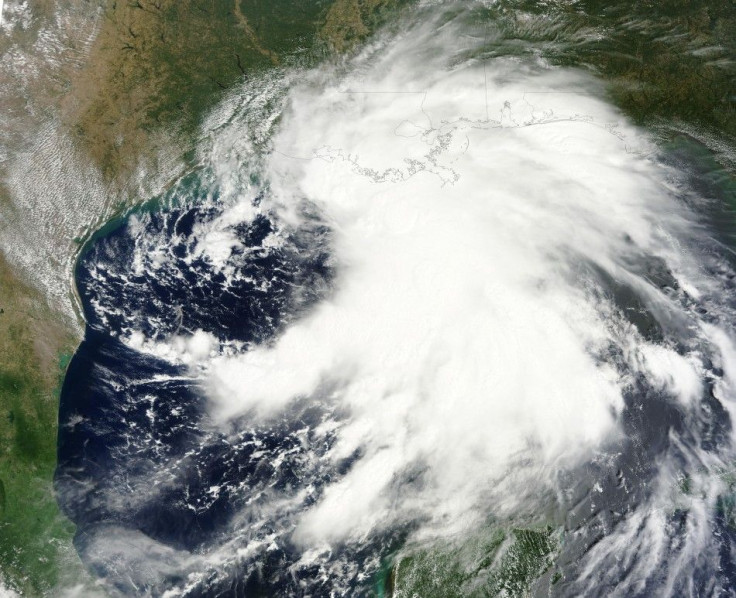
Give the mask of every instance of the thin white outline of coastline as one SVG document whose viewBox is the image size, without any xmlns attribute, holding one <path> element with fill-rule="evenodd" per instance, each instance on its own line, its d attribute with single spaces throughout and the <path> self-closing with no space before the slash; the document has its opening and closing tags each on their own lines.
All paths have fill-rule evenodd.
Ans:
<svg viewBox="0 0 736 598">
<path fill-rule="evenodd" d="M 623 142 L 625 153 L 642 153 L 634 151 L 627 143 L 625 135 L 618 131 L 618 123 L 597 123 L 592 116 L 575 114 L 569 117 L 555 117 L 554 111 L 550 110 L 546 119 L 534 117 L 528 122 L 518 123 L 509 115 L 510 126 L 503 124 L 504 112 L 512 103 L 506 99 L 501 110 L 501 120 L 492 120 L 489 113 L 487 64 L 492 57 L 485 56 L 482 60 L 484 79 L 485 120 L 473 120 L 461 117 L 453 121 L 441 121 L 440 127 L 435 126 L 431 117 L 425 110 L 424 106 L 428 96 L 429 90 L 393 90 L 389 91 L 373 90 L 346 90 L 337 92 L 343 94 L 407 94 L 422 95 L 420 108 L 430 125 L 428 129 L 408 119 L 403 120 L 394 128 L 394 135 L 407 138 L 396 131 L 405 123 L 413 124 L 421 133 L 422 137 L 438 132 L 434 141 L 426 143 L 432 148 L 441 137 L 451 136 L 460 127 L 459 123 L 474 129 L 490 129 L 519 128 L 563 122 L 583 122 L 603 129 Z M 360 165 L 357 158 L 345 154 L 343 149 L 323 146 L 314 149 L 312 156 L 306 157 L 293 155 L 274 149 L 273 153 L 297 160 L 308 160 L 321 159 L 331 162 L 337 159 L 352 163 L 355 172 L 369 178 L 376 183 L 406 181 L 420 172 L 429 172 L 437 175 L 442 180 L 442 187 L 448 183 L 454 184 L 461 176 L 451 168 L 438 165 L 432 155 L 440 153 L 443 147 L 441 142 L 439 148 L 433 148 L 422 157 L 426 162 L 414 159 L 404 158 L 409 167 L 406 172 L 394 167 L 385 169 L 381 173 Z M 529 94 L 588 94 L 583 90 L 531 91 L 524 90 L 519 101 L 527 104 L 533 113 L 536 107 L 525 98 Z M 444 178 L 438 171 L 427 167 L 427 162 L 437 169 L 452 172 L 451 180 Z M 443 135 L 439 133 L 444 127 L 458 125 Z M 470 141 L 466 134 L 466 145 L 461 154 L 467 153 Z M 329 151 L 329 156 L 321 156 L 316 153 L 323 149 Z M 488 33 L 486 29 L 484 46 L 488 46 Z M 419 164 L 423 168 L 411 168 Z M 398 175 L 392 178 L 391 173 Z"/>
</svg>

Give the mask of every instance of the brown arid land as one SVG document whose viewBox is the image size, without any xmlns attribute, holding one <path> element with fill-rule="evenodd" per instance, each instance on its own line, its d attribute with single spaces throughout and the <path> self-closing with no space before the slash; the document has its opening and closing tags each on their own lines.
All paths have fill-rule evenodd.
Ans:
<svg viewBox="0 0 736 598">
<path fill-rule="evenodd" d="M 0 590 L 28 596 L 55 595 L 69 587 L 90 595 L 98 591 L 85 573 L 72 546 L 73 527 L 58 510 L 54 497 L 53 476 L 56 460 L 56 422 L 58 393 L 65 369 L 83 330 L 76 310 L 72 277 L 74 262 L 85 238 L 105 221 L 160 190 L 189 166 L 202 119 L 229 89 L 287 61 L 348 51 L 377 25 L 381 12 L 396 3 L 389 0 L 338 0 L 332 3 L 255 2 L 207 0 L 173 0 L 99 1 L 71 0 L 5 1 L 0 28 L 0 202 L 0 504 Z"/>
<path fill-rule="evenodd" d="M 82 244 L 102 223 L 156 194 L 193 165 L 195 146 L 205 117 L 231 89 L 254 80 L 266 70 L 298 63 L 308 65 L 351 51 L 408 0 L 334 0 L 299 2 L 284 0 L 4 0 L 0 25 L 0 476 L 0 595 L 11 590 L 28 596 L 57 595 L 61 588 L 83 587 L 85 597 L 97 591 L 84 572 L 72 546 L 73 528 L 58 510 L 53 491 L 58 393 L 64 371 L 84 329 L 74 299 L 73 267 Z M 588 68 L 609 81 L 612 99 L 638 123 L 655 126 L 663 122 L 706 143 L 727 170 L 723 177 L 733 180 L 736 127 L 736 5 L 733 1 L 601 2 L 535 2 L 501 0 L 483 13 L 520 52 L 535 51 L 554 63 Z M 544 536 L 534 537 L 539 554 L 546 559 Z"/>
</svg>

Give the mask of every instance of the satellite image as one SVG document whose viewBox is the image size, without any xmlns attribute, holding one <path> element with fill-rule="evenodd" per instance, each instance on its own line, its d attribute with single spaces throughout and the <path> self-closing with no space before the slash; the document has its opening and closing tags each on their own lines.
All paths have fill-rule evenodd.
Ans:
<svg viewBox="0 0 736 598">
<path fill-rule="evenodd" d="M 229 597 L 518 598 L 535 597 L 736 598 L 736 0 L 0 0 L 0 598 L 225 598 Z"/>
</svg>

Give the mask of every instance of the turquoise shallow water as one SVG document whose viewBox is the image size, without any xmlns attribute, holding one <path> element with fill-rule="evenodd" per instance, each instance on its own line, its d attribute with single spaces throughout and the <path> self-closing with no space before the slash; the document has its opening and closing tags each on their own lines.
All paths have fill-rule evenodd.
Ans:
<svg viewBox="0 0 736 598">
<path fill-rule="evenodd" d="M 658 160 L 675 174 L 670 182 L 680 201 L 698 215 L 681 247 L 702 259 L 702 270 L 716 291 L 699 297 L 680 286 L 666 258 L 633 248 L 626 273 L 650 285 L 676 306 L 677 318 L 657 310 L 640 288 L 583 258 L 572 260 L 572 269 L 592 295 L 616 310 L 616 322 L 653 344 L 683 355 L 701 350 L 703 390 L 693 411 L 676 403 L 656 380 L 626 367 L 618 346 L 599 351 L 596 359 L 620 367 L 629 378 L 619 419 L 623 435 L 576 469 L 559 471 L 559 495 L 533 497 L 544 506 L 504 520 L 489 515 L 487 524 L 464 536 L 420 543 L 411 535 L 424 524 L 420 516 L 309 555 L 291 534 L 296 520 L 318 503 L 331 486 L 348 477 L 369 451 L 362 447 L 335 462 L 325 458 L 338 442 L 338 429 L 352 414 L 338 403 L 300 396 L 279 419 L 265 423 L 249 412 L 223 425 L 211 414 L 206 377 L 190 364 L 177 363 L 140 342 L 174 343 L 173 337 L 191 339 L 201 330 L 214 338 L 208 350 L 229 357 L 268 345 L 332 295 L 340 261 L 333 240 L 341 228 L 314 205 L 293 224 L 267 208 L 255 218 L 232 219 L 223 229 L 232 248 L 221 265 L 201 253 L 209 226 L 225 218 L 236 203 L 205 168 L 188 176 L 166 196 L 107 225 L 90 239 L 80 257 L 75 277 L 88 322 L 85 339 L 69 369 L 62 394 L 57 481 L 60 503 L 79 528 L 75 543 L 85 563 L 115 592 L 125 595 L 158 595 L 167 590 L 182 596 L 317 595 L 515 595 L 732 595 L 736 586 L 736 573 L 729 557 L 734 546 L 731 424 L 724 396 L 715 389 L 726 368 L 710 347 L 698 345 L 697 325 L 732 326 L 735 231 L 734 177 L 705 145 L 686 135 L 674 135 L 661 119 L 651 130 L 661 141 Z M 501 20 L 492 52 L 523 56 L 538 48 L 555 62 L 570 62 L 576 35 L 582 35 L 577 57 L 586 58 L 591 43 L 580 22 L 566 30 L 558 19 L 524 20 L 519 8 L 501 4 L 506 13 L 479 12 Z M 637 516 L 642 536 L 661 532 L 660 571 L 632 581 L 630 575 L 645 558 L 644 552 L 618 560 L 616 550 L 587 561 L 609 537 L 635 538 Z M 647 525 L 660 465 L 665 460 L 681 478 L 680 498 L 670 503 L 655 533 Z M 687 501 L 706 489 L 713 492 L 704 555 L 686 555 L 680 550 L 694 534 L 692 521 L 701 505 Z M 424 488 L 425 463 L 402 471 L 394 484 L 410 495 Z M 241 199 L 255 210 L 268 203 L 270 188 L 266 187 Z M 470 37 L 477 36 L 477 21 L 463 19 Z M 696 477 L 721 480 L 710 486 Z M 684 558 L 687 576 L 677 577 Z"/>
</svg>

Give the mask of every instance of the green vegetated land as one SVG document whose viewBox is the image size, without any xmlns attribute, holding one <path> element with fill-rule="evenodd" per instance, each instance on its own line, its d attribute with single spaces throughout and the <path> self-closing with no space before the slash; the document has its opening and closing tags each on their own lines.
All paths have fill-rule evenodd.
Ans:
<svg viewBox="0 0 736 598">
<path fill-rule="evenodd" d="M 641 124 L 655 124 L 658 119 L 701 128 L 708 134 L 728 138 L 732 144 L 736 135 L 736 2 L 707 0 L 627 0 L 616 2 L 589 0 L 535 2 L 531 0 L 501 0 L 489 9 L 490 17 L 500 24 L 507 39 L 532 42 L 537 50 L 557 64 L 589 67 L 609 81 L 613 100 L 629 115 Z"/>
<path fill-rule="evenodd" d="M 84 580 L 82 569 L 71 543 L 74 527 L 59 512 L 54 495 L 52 479 L 56 463 L 57 400 L 60 382 L 76 340 L 63 326 L 57 323 L 39 293 L 18 280 L 5 262 L 0 257 L 0 571 L 6 585 L 29 596 L 43 595 L 62 583 L 77 584 Z"/>
<path fill-rule="evenodd" d="M 135 171 L 143 162 L 156 169 L 156 155 L 175 146 L 183 158 L 194 146 L 201 119 L 223 96 L 226 90 L 273 67 L 302 57 L 306 63 L 350 49 L 368 34 L 402 0 L 314 0 L 296 3 L 290 0 L 108 0 L 100 3 L 98 32 L 80 68 L 76 55 L 70 66 L 61 61 L 40 80 L 52 82 L 51 89 L 28 88 L 34 93 L 33 104 L 56 114 L 107 179 L 113 194 L 126 187 Z M 52 482 L 56 461 L 58 396 L 64 372 L 79 339 L 76 333 L 51 310 L 39 292 L 25 284 L 0 255 L 0 582 L 27 597 L 57 594 L 60 587 L 91 586 L 72 545 L 74 526 L 59 513 Z M 43 27 L 53 27 L 55 4 L 49 0 L 35 4 L 32 23 L 14 31 L 15 41 L 30 49 Z M 19 128 L 29 126 L 33 118 L 22 98 L 7 98 Z M 74 5 L 76 0 L 66 0 L 63 5 Z"/>
<path fill-rule="evenodd" d="M 427 548 L 418 549 L 398 558 L 389 581 L 390 591 L 394 598 L 488 598 L 498 596 L 519 597 L 528 596 L 533 583 L 545 573 L 549 573 L 549 583 L 554 584 L 559 580 L 559 574 L 552 571 L 559 544 L 556 533 L 550 528 L 502 527 L 490 526 L 461 541 L 458 545 L 443 543 Z"/>
<path fill-rule="evenodd" d="M 113 186 L 124 187 L 137 167 L 176 139 L 183 154 L 190 150 L 203 115 L 221 99 L 226 90 L 273 67 L 301 57 L 307 62 L 351 49 L 405 0 L 252 0 L 111 0 L 102 2 L 99 30 L 83 66 L 65 74 L 64 94 L 58 104 L 60 118 Z M 608 3 L 597 0 L 534 2 L 527 0 L 501 0 L 483 13 L 500 28 L 505 39 L 519 42 L 521 52 L 532 46 L 555 63 L 591 68 L 610 82 L 613 100 L 638 122 L 675 121 L 732 141 L 736 131 L 736 3 L 695 0 Z M 52 479 L 55 462 L 58 388 L 66 361 L 78 339 L 45 304 L 39 293 L 23 284 L 0 256 L 0 571 L 6 583 L 29 596 L 47 595 L 53 588 L 85 579 L 71 542 L 74 527 L 59 514 L 53 494 Z M 399 597 L 525 595 L 533 580 L 544 574 L 555 584 L 556 535 L 548 529 L 498 528 L 455 547 L 422 548 L 399 559 L 390 572 L 387 590 Z M 52 2 L 39 2 L 44 14 L 53 15 Z"/>
<path fill-rule="evenodd" d="M 364 38 L 403 0 L 313 0 L 302 2 L 287 0 L 111 0 L 104 8 L 100 31 L 92 48 L 88 65 L 73 80 L 71 93 L 65 105 L 67 119 L 78 140 L 109 180 L 123 184 L 140 163 L 160 150 L 162 140 L 170 149 L 172 138 L 190 150 L 203 115 L 223 97 L 223 93 L 234 85 L 254 80 L 266 69 L 302 59 L 308 65 L 320 57 L 347 50 Z"/>
<path fill-rule="evenodd" d="M 597 0 L 558 1 L 501 0 L 493 5 L 476 8 L 475 19 L 489 28 L 486 54 L 539 54 L 555 65 L 587 68 L 604 79 L 612 101 L 636 122 L 659 134 L 665 151 L 675 155 L 682 154 L 697 179 L 700 190 L 716 200 L 720 207 L 712 225 L 729 239 L 736 237 L 736 1 L 679 0 L 604 2 Z M 421 547 L 398 558 L 385 584 L 386 593 L 398 598 L 528 596 L 533 583 L 554 585 L 562 579 L 555 565 L 558 544 L 557 533 L 550 530 L 492 528 L 455 544 Z M 732 519 L 736 497 L 736 484 L 719 499 L 719 508 Z M 558 537 L 564 538 L 565 530 L 561 529 Z"/>
</svg>

